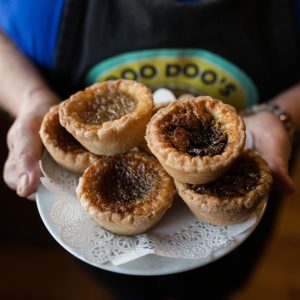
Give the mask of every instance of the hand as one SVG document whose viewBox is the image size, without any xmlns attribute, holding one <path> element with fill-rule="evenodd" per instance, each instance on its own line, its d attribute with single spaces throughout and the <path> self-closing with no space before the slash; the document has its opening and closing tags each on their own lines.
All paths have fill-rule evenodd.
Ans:
<svg viewBox="0 0 300 300">
<path fill-rule="evenodd" d="M 293 193 L 294 189 L 294 184 L 288 172 L 288 164 L 291 152 L 291 142 L 289 136 L 280 120 L 275 116 L 267 112 L 261 112 L 244 118 L 247 130 L 253 135 L 255 150 L 261 154 L 262 156 L 268 163 L 272 173 L 274 181 L 273 185 L 275 189 L 286 195 Z"/>
<path fill-rule="evenodd" d="M 41 116 L 33 116 L 27 115 L 16 118 L 7 135 L 7 141 L 9 152 L 7 160 L 4 167 L 4 180 L 11 189 L 16 190 L 18 195 L 22 197 L 29 197 L 29 199 L 35 199 L 32 195 L 35 191 L 39 184 L 40 172 L 38 162 L 41 156 L 42 147 L 39 135 L 38 133 L 41 122 Z"/>
<path fill-rule="evenodd" d="M 48 92 L 43 91 L 37 95 L 39 99 L 44 99 L 44 101 L 40 103 L 34 101 L 33 96 L 31 100 L 31 105 L 24 105 L 19 116 L 15 120 L 8 132 L 7 137 L 7 143 L 9 152 L 8 157 L 4 166 L 4 172 L 3 176 L 6 183 L 11 189 L 15 190 L 19 196 L 34 200 L 34 194 L 39 184 L 40 174 L 39 161 L 41 157 L 42 145 L 39 135 L 40 126 L 44 115 L 50 108 L 50 107 L 58 102 L 58 98 L 54 95 Z"/>
</svg>

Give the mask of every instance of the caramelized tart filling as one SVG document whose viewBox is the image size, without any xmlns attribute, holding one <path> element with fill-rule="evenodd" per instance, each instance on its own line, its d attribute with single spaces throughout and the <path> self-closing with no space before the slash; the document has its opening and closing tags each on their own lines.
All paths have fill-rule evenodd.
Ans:
<svg viewBox="0 0 300 300">
<path fill-rule="evenodd" d="M 93 99 L 86 102 L 86 106 L 83 110 L 78 112 L 79 118 L 85 123 L 89 125 L 100 125 L 105 122 L 115 120 L 125 115 L 130 113 L 134 110 L 136 106 L 136 102 L 133 98 L 126 94 L 115 91 L 108 90 L 103 94 L 97 94 L 95 91 Z"/>
<path fill-rule="evenodd" d="M 206 194 L 214 196 L 224 200 L 236 197 L 243 196 L 252 190 L 255 189 L 260 179 L 260 172 L 259 167 L 257 163 L 254 158 L 242 155 L 233 165 L 228 172 L 217 180 L 206 184 L 191 185 L 193 190 L 200 194 Z"/>
<path fill-rule="evenodd" d="M 77 153 L 77 154 L 86 152 L 87 150 L 71 135 L 65 128 L 60 125 L 59 120 L 58 113 L 54 116 L 53 125 L 52 123 L 53 126 L 51 130 L 52 140 L 55 143 L 57 147 L 61 148 L 63 151 Z"/>
<path fill-rule="evenodd" d="M 212 116 L 207 112 L 198 117 L 197 113 L 191 109 L 181 109 L 178 113 L 166 116 L 160 125 L 161 128 L 166 135 L 170 144 L 179 151 L 186 153 L 192 156 L 214 156 L 222 153 L 227 144 L 227 135 L 221 130 L 220 125 L 216 123 Z"/>
<path fill-rule="evenodd" d="M 113 211 L 119 213 L 132 212 L 139 203 L 151 200 L 159 186 L 158 177 L 154 168 L 154 164 L 149 161 L 145 162 L 141 160 L 126 158 L 110 158 L 107 168 L 100 176 L 95 169 L 88 174 L 90 185 L 89 191 L 94 205 L 102 211 Z"/>
</svg>

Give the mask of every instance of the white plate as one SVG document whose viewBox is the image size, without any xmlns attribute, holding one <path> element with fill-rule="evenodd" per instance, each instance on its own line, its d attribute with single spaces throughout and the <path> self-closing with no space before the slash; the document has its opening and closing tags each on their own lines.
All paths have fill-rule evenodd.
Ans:
<svg viewBox="0 0 300 300">
<path fill-rule="evenodd" d="M 136 251 L 128 258 L 128 252 L 123 253 L 120 249 L 114 249 L 115 245 L 126 245 L 126 237 L 120 238 L 109 233 L 103 235 L 103 231 L 87 214 L 82 216 L 83 222 L 72 222 L 71 218 L 82 220 L 78 216 L 84 213 L 73 193 L 77 183 L 77 178 L 73 175 L 55 164 L 49 156 L 44 155 L 41 165 L 45 175 L 56 184 L 56 192 L 58 187 L 62 187 L 64 192 L 71 191 L 71 195 L 68 200 L 58 199 L 57 194 L 50 192 L 41 184 L 36 194 L 38 210 L 46 227 L 59 244 L 76 257 L 85 262 L 102 269 L 124 274 L 137 275 L 162 275 L 176 273 L 200 267 L 210 263 L 226 255 L 243 242 L 252 232 L 258 224 L 264 212 L 267 201 L 259 208 L 251 218 L 244 223 L 226 227 L 219 227 L 224 229 L 216 229 L 203 222 L 199 222 L 182 201 L 178 198 L 160 222 L 146 236 L 146 241 L 158 241 L 158 250 L 151 254 L 144 249 L 140 252 Z M 103 263 L 95 258 L 99 240 L 104 236 L 101 246 L 102 251 L 107 248 L 116 255 L 109 262 Z M 159 89 L 154 96 L 156 103 L 175 100 L 175 96 L 167 89 Z M 253 147 L 253 140 L 251 135 L 247 133 L 247 147 Z M 145 237 L 137 236 L 138 243 Z M 92 244 L 94 252 L 87 249 Z M 197 259 L 191 258 L 194 254 Z M 94 239 L 96 233 L 98 240 Z"/>
<path fill-rule="evenodd" d="M 173 258 L 149 254 L 126 263 L 119 265 L 115 265 L 110 262 L 106 263 L 98 263 L 87 258 L 82 252 L 82 248 L 72 246 L 64 240 L 61 234 L 61 227 L 55 222 L 51 216 L 51 210 L 58 199 L 54 194 L 49 191 L 41 184 L 36 194 L 37 206 L 41 217 L 46 227 L 59 244 L 76 257 L 85 262 L 102 269 L 124 274 L 137 275 L 162 275 L 176 273 L 189 270 L 203 266 L 212 262 L 224 256 L 230 252 L 243 242 L 253 231 L 259 222 L 264 212 L 266 206 L 266 202 L 256 213 L 255 224 L 246 230 L 230 239 L 224 246 L 216 249 L 212 249 L 211 253 L 206 257 L 199 259 Z M 189 217 L 194 223 L 194 217 L 184 205 L 181 201 L 177 201 L 164 218 L 152 231 L 157 235 L 161 234 L 164 235 L 170 231 L 171 235 L 174 232 L 172 226 L 175 217 L 179 226 L 184 226 L 180 222 L 182 218 L 186 219 L 182 223 L 189 221 Z M 182 211 L 178 219 L 178 210 Z"/>
</svg>

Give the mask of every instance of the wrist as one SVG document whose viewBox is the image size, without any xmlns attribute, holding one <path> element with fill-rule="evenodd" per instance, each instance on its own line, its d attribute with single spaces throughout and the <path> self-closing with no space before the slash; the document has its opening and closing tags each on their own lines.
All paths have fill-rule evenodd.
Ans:
<svg viewBox="0 0 300 300">
<path fill-rule="evenodd" d="M 246 116 L 253 115 L 261 113 L 268 113 L 272 115 L 278 119 L 281 123 L 289 136 L 291 141 L 293 140 L 295 132 L 295 126 L 294 121 L 291 114 L 283 109 L 279 104 L 273 101 L 272 101 L 258 105 L 255 105 L 245 110 L 244 115 Z"/>
<path fill-rule="evenodd" d="M 298 132 L 300 129 L 300 108 L 299 104 L 300 98 L 300 83 L 277 95 L 273 100 L 272 98 L 272 102 L 277 104 L 285 111 L 289 113 L 292 117 L 294 122 L 295 128 Z"/>
<path fill-rule="evenodd" d="M 21 103 L 19 111 L 19 116 L 27 116 L 38 117 L 42 118 L 45 114 L 50 108 L 50 107 L 59 103 L 60 101 L 59 97 L 53 92 L 46 87 L 38 87 L 34 89 L 25 93 L 21 98 Z"/>
</svg>

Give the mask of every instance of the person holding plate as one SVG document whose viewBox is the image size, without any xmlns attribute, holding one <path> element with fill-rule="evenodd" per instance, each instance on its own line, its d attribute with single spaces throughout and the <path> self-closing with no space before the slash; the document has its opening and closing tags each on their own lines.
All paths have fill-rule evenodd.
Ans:
<svg viewBox="0 0 300 300">
<path fill-rule="evenodd" d="M 75 92 L 95 82 L 121 78 L 140 81 L 154 90 L 163 87 L 170 88 L 177 98 L 184 94 L 209 95 L 246 112 L 244 119 L 247 129 L 252 135 L 255 149 L 268 163 L 274 178 L 274 190 L 286 196 L 294 191 L 294 184 L 289 174 L 289 166 L 294 136 L 300 126 L 299 42 L 300 22 L 300 1 L 273 0 L 266 3 L 261 1 L 213 0 L 190 0 L 140 1 L 136 0 L 96 1 L 47 0 L 42 2 L 31 0 L 25 3 L 0 0 L 0 72 L 3 76 L 0 83 L 0 106 L 11 114 L 15 120 L 7 135 L 8 156 L 3 173 L 4 180 L 19 196 L 32 199 L 39 184 L 40 172 L 38 162 L 41 157 L 42 145 L 38 134 L 43 117 L 51 107 Z M 200 295 L 215 295 L 222 297 L 233 287 L 239 286 L 255 261 L 260 251 L 258 244 L 262 247 L 271 231 L 279 205 L 274 193 L 270 197 L 270 204 L 262 221 L 253 235 L 233 253 L 213 264 L 190 272 L 160 277 L 135 277 L 119 275 L 95 270 L 102 280 L 107 280 L 124 295 L 148 298 L 159 295 L 163 297 L 172 296 L 179 299 L 195 294 L 195 283 Z M 242 267 L 230 272 L 237 264 Z M 159 286 L 160 293 L 154 289 Z"/>
</svg>

